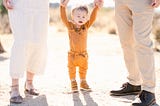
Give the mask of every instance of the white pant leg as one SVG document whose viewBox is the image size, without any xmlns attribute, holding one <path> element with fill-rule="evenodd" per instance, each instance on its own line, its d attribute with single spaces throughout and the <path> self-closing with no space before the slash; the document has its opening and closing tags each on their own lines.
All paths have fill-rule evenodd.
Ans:
<svg viewBox="0 0 160 106">
<path fill-rule="evenodd" d="M 48 12 L 48 0 L 44 1 L 45 0 L 34 0 L 36 1 L 30 0 L 18 0 L 14 2 L 15 5 L 13 10 L 9 11 L 9 16 L 11 27 L 13 34 L 14 38 L 14 42 L 11 53 L 10 64 L 10 74 L 12 78 L 16 78 L 23 77 L 23 75 L 24 71 L 28 70 L 36 74 L 40 74 L 43 73 L 45 65 L 46 60 L 47 44 L 48 24 L 48 17 L 49 19 Z"/>
</svg>

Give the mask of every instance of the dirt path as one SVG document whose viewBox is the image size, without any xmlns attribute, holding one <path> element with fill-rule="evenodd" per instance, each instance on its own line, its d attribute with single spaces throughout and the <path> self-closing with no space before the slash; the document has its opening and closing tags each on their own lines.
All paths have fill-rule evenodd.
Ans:
<svg viewBox="0 0 160 106">
<path fill-rule="evenodd" d="M 118 37 L 113 35 L 108 35 L 104 33 L 90 33 L 90 35 L 88 38 L 89 66 L 87 79 L 90 86 L 93 90 L 91 93 L 81 92 L 74 94 L 67 94 L 70 90 L 70 85 L 68 77 L 67 62 L 68 40 L 66 33 L 62 33 L 50 31 L 48 38 L 48 59 L 46 68 L 44 76 L 39 76 L 35 78 L 35 86 L 41 91 L 41 95 L 37 97 L 29 97 L 24 94 L 23 90 L 24 82 L 25 78 L 21 79 L 20 83 L 20 87 L 21 93 L 25 100 L 23 104 L 19 105 L 10 104 L 9 101 L 10 79 L 8 72 L 10 52 L 11 45 L 13 40 L 11 35 L 6 37 L 4 36 L 1 37 L 1 40 L 4 45 L 4 48 L 7 49 L 7 53 L 0 55 L 0 106 L 58 106 L 130 106 L 133 99 L 134 101 L 134 96 L 114 97 L 109 96 L 109 91 L 114 88 L 119 88 L 124 81 L 125 83 L 126 79 L 127 71 L 126 71 L 123 59 L 123 55 L 120 46 Z M 155 54 L 156 71 L 157 79 L 156 95 L 157 101 L 157 105 L 160 104 L 160 54 L 156 53 Z M 76 81 L 79 81 L 78 76 Z"/>
</svg>

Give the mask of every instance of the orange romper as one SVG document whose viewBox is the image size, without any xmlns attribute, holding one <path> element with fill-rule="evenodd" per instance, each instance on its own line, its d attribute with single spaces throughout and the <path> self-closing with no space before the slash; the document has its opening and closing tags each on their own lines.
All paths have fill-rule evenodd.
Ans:
<svg viewBox="0 0 160 106">
<path fill-rule="evenodd" d="M 92 25 L 96 18 L 98 7 L 95 7 L 91 14 L 90 19 L 83 25 L 79 28 L 76 28 L 76 26 L 72 21 L 68 20 L 66 13 L 65 7 L 61 6 L 60 8 L 60 12 L 63 23 L 65 24 L 68 30 L 69 39 L 70 43 L 70 51 L 68 53 L 68 61 L 69 75 L 70 79 L 75 79 L 76 77 L 76 67 L 79 67 L 79 73 L 80 79 L 86 79 L 86 75 L 88 67 L 88 61 L 87 44 L 87 36 L 89 27 Z"/>
</svg>

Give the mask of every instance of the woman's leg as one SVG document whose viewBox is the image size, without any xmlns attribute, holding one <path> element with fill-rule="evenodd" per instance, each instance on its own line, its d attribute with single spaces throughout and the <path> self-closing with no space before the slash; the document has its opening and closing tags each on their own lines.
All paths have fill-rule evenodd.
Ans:
<svg viewBox="0 0 160 106">
<path fill-rule="evenodd" d="M 27 71 L 27 72 L 26 76 L 27 74 L 26 79 L 26 84 L 25 85 L 26 89 L 29 89 L 27 90 L 32 89 L 35 88 L 33 86 L 33 82 L 34 74 L 30 72 Z"/>
<path fill-rule="evenodd" d="M 32 73 L 28 71 L 27 72 L 27 73 L 25 85 L 25 92 L 31 95 L 39 95 L 39 92 L 35 89 L 33 85 L 34 73 Z"/>
<path fill-rule="evenodd" d="M 23 102 L 23 98 L 20 96 L 19 89 L 19 79 L 13 79 L 12 77 L 12 83 L 10 95 L 11 95 L 10 101 L 11 103 L 15 103 L 18 104 Z"/>
<path fill-rule="evenodd" d="M 11 97 L 15 97 L 20 95 L 19 90 L 19 79 L 12 79 L 11 92 Z"/>
</svg>

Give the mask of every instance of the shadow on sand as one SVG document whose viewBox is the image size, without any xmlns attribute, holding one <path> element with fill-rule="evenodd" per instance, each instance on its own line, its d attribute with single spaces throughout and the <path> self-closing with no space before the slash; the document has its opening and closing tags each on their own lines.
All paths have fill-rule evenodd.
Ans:
<svg viewBox="0 0 160 106">
<path fill-rule="evenodd" d="M 132 103 L 132 100 L 133 102 L 138 95 L 132 95 L 128 96 L 111 96 L 117 99 L 119 99 L 120 102 L 128 103 Z M 154 106 L 160 106 L 157 104 L 153 104 L 155 105 L 151 105 Z"/>
<path fill-rule="evenodd" d="M 85 105 L 86 106 L 98 106 L 98 104 L 94 101 L 90 95 L 90 92 L 81 91 L 81 93 L 82 93 L 86 104 Z M 82 102 L 79 96 L 79 93 L 75 93 L 71 94 L 73 95 L 74 106 L 84 106 L 84 105 Z"/>
<path fill-rule="evenodd" d="M 23 103 L 19 104 L 12 104 L 12 103 L 9 105 L 7 106 L 48 106 L 47 99 L 45 95 L 35 96 L 25 95 L 25 97 Z"/>
<path fill-rule="evenodd" d="M 9 59 L 0 55 L 0 61 L 3 61 Z"/>
</svg>

